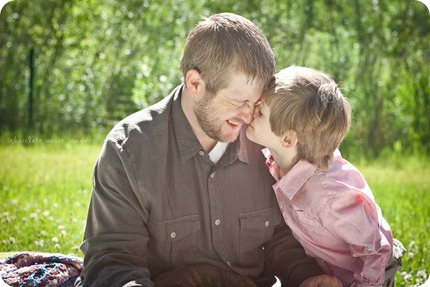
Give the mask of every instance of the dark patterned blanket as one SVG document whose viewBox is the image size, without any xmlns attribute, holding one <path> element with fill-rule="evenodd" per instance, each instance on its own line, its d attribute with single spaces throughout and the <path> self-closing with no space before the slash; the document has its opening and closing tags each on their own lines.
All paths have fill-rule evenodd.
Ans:
<svg viewBox="0 0 430 287">
<path fill-rule="evenodd" d="M 76 279 L 79 275 L 83 267 L 83 262 L 82 258 L 54 253 L 28 252 L 20 252 L 10 256 L 0 262 L 0 286 L 41 286 L 64 287 L 73 286 Z"/>
</svg>

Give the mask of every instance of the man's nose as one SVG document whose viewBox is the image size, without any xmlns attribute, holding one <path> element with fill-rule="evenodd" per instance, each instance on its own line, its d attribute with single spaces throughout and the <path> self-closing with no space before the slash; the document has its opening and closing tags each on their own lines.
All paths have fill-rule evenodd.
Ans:
<svg viewBox="0 0 430 287">
<path fill-rule="evenodd" d="M 252 121 L 254 117 L 255 107 L 256 109 L 255 104 L 251 103 L 247 103 L 243 108 L 241 112 L 241 117 L 246 124 L 250 124 Z"/>
</svg>

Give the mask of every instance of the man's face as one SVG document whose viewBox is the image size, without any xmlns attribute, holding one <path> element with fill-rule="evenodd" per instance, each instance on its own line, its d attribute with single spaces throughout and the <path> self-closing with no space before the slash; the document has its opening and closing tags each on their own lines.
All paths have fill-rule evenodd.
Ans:
<svg viewBox="0 0 430 287">
<path fill-rule="evenodd" d="M 263 85 L 257 80 L 250 82 L 244 74 L 237 74 L 232 77 L 226 88 L 219 90 L 215 96 L 205 94 L 199 102 L 195 105 L 194 110 L 197 120 L 203 131 L 209 136 L 217 141 L 228 142 L 233 142 L 237 138 L 243 123 L 249 124 L 252 120 L 255 108 L 259 103 L 262 93 Z"/>
</svg>

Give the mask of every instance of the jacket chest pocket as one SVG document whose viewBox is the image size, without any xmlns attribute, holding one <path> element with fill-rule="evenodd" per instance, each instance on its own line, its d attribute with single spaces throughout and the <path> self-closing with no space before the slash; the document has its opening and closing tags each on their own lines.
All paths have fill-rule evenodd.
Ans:
<svg viewBox="0 0 430 287">
<path fill-rule="evenodd" d="M 278 207 L 272 207 L 267 209 L 256 211 L 239 214 L 240 228 L 240 249 L 242 256 L 263 256 L 263 252 L 262 245 L 273 237 L 275 227 L 281 223 L 282 217 Z"/>
<path fill-rule="evenodd" d="M 150 221 L 149 224 L 150 239 L 148 245 L 148 251 L 154 254 L 165 261 L 175 265 L 178 259 L 180 260 L 186 253 L 190 254 L 197 250 L 197 243 L 198 231 L 201 229 L 200 224 L 200 220 L 198 215 L 188 215 L 182 217 L 161 221 Z"/>
</svg>

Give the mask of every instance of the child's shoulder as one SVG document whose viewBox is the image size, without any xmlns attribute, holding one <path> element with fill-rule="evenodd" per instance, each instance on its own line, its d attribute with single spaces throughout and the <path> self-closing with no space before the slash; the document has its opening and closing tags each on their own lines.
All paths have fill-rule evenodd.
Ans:
<svg viewBox="0 0 430 287">
<path fill-rule="evenodd" d="M 323 209 L 329 206 L 336 205 L 341 201 L 343 202 L 354 201 L 358 198 L 362 198 L 362 200 L 372 202 L 374 198 L 371 190 L 364 178 L 358 170 L 351 165 L 346 165 L 342 164 L 339 166 L 335 166 L 331 165 L 328 170 L 316 170 L 313 176 L 311 176 L 300 191 L 295 195 L 295 204 L 304 208 L 311 215 L 318 213 Z"/>
</svg>

